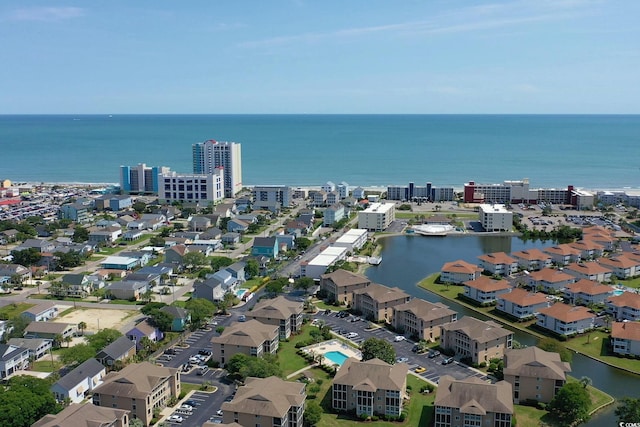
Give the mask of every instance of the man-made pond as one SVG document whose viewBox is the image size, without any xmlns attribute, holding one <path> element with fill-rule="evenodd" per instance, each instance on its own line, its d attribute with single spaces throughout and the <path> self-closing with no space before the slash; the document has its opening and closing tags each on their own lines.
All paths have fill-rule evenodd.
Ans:
<svg viewBox="0 0 640 427">
<path fill-rule="evenodd" d="M 411 235 L 378 239 L 383 246 L 381 254 L 384 260 L 380 265 L 368 268 L 365 275 L 375 282 L 389 286 L 396 286 L 413 296 L 433 302 L 443 302 L 459 313 L 459 318 L 466 315 L 484 319 L 487 318 L 454 302 L 446 300 L 417 286 L 418 282 L 427 276 L 439 272 L 444 263 L 460 259 L 477 264 L 477 256 L 486 253 L 502 251 L 508 253 L 533 248 L 540 248 L 551 246 L 554 242 L 524 241 L 515 237 L 499 237 L 470 235 L 458 237 L 427 237 Z M 571 364 L 572 370 L 571 375 L 577 378 L 584 376 L 591 378 L 594 386 L 617 398 L 628 396 L 633 397 L 640 397 L 640 376 L 633 375 L 581 355 L 575 353 Z M 592 427 L 610 425 L 617 425 L 611 406 L 594 417 L 586 426 Z M 518 331 L 514 331 L 516 340 L 525 345 L 536 345 L 537 337 Z"/>
</svg>

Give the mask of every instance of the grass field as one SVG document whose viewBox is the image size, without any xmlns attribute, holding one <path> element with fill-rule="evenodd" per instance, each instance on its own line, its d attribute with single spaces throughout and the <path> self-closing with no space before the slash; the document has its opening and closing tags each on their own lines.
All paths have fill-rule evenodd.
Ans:
<svg viewBox="0 0 640 427">
<path fill-rule="evenodd" d="M 297 350 L 294 345 L 299 342 L 308 340 L 311 338 L 309 333 L 311 330 L 312 326 L 306 324 L 302 329 L 302 333 L 291 336 L 288 342 L 282 341 L 279 345 L 279 349 L 277 353 L 279 364 L 282 369 L 284 377 L 309 365 L 307 361 L 296 353 Z"/>
<path fill-rule="evenodd" d="M 13 319 L 19 315 L 24 311 L 36 305 L 37 304 L 21 303 L 12 303 L 0 308 L 0 319 L 3 320 Z"/>
</svg>

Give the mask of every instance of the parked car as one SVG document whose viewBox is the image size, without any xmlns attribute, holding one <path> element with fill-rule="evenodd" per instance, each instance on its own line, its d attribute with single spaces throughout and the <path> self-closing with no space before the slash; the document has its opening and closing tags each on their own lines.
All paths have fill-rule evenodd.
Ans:
<svg viewBox="0 0 640 427">
<path fill-rule="evenodd" d="M 396 363 L 406 363 L 409 359 L 406 357 L 400 357 L 396 359 Z"/>
<path fill-rule="evenodd" d="M 358 333 L 354 332 L 351 332 L 346 335 L 346 336 L 348 339 L 352 339 L 358 337 Z"/>
<path fill-rule="evenodd" d="M 180 409 L 188 411 L 193 411 L 193 407 L 192 406 L 187 404 L 182 404 L 184 405 L 181 405 Z"/>
<path fill-rule="evenodd" d="M 219 409 L 216 411 L 216 415 L 221 416 L 223 415 L 223 411 L 220 409 Z"/>
<path fill-rule="evenodd" d="M 395 336 L 394 341 L 396 342 L 400 342 L 406 339 L 405 338 L 404 336 L 397 335 L 399 336 Z"/>
<path fill-rule="evenodd" d="M 189 405 L 193 407 L 198 406 L 200 406 L 200 402 L 191 399 L 186 401 L 183 403 Z"/>
<path fill-rule="evenodd" d="M 169 421 L 171 422 L 182 423 L 184 419 L 183 418 L 182 416 L 173 414 L 169 417 Z"/>
<path fill-rule="evenodd" d="M 427 369 L 425 367 L 419 366 L 415 369 L 415 372 L 419 374 L 425 372 L 426 372 Z"/>
<path fill-rule="evenodd" d="M 433 351 L 429 351 L 428 356 L 428 358 L 434 358 L 440 355 L 441 353 L 439 351 L 435 350 Z"/>
<path fill-rule="evenodd" d="M 175 349 L 173 348 L 169 348 L 164 351 L 164 354 L 171 355 L 175 355 L 177 353 Z"/>
<path fill-rule="evenodd" d="M 446 365 L 450 364 L 454 362 L 454 358 L 452 357 L 448 357 L 444 359 L 443 358 L 442 365 Z"/>
</svg>

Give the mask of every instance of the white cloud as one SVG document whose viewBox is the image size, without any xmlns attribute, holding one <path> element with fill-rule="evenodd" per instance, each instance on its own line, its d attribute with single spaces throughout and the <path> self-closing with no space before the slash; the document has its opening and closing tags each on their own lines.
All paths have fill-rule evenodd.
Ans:
<svg viewBox="0 0 640 427">
<path fill-rule="evenodd" d="M 8 20 L 19 21 L 30 21 L 53 22 L 76 18 L 84 15 L 84 9 L 75 7 L 35 7 L 29 8 L 17 9 L 9 13 Z"/>
</svg>

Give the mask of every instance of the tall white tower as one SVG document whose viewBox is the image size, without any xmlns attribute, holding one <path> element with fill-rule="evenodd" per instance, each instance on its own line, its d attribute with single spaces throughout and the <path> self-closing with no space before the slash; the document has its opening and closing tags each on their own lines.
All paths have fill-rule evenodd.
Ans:
<svg viewBox="0 0 640 427">
<path fill-rule="evenodd" d="M 193 172 L 196 174 L 214 174 L 217 168 L 224 168 L 224 191 L 225 197 L 234 197 L 242 188 L 241 144 L 233 142 L 224 142 L 212 140 L 208 140 L 204 142 L 193 144 Z"/>
</svg>

